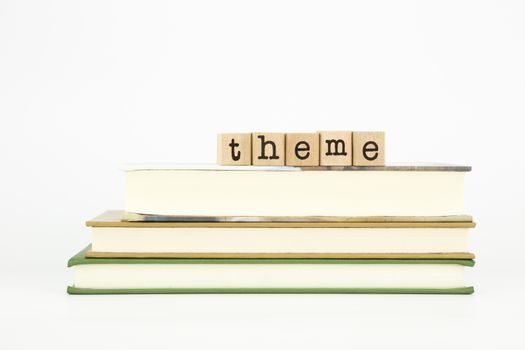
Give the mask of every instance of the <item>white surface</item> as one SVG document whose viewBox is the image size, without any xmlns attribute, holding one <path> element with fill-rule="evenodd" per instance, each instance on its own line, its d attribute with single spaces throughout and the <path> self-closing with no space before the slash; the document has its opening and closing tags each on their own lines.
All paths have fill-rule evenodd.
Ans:
<svg viewBox="0 0 525 350">
<path fill-rule="evenodd" d="M 92 250 L 100 252 L 178 252 L 182 253 L 199 252 L 278 253 L 304 253 L 308 252 L 327 253 L 386 253 L 459 252 L 468 252 L 468 229 L 452 228 L 441 229 L 437 228 L 286 228 L 182 228 L 92 227 Z"/>
<path fill-rule="evenodd" d="M 464 184 L 465 172 L 419 171 L 303 171 L 296 172 L 278 171 L 237 171 L 143 170 L 125 172 L 125 211 L 133 213 L 160 215 L 217 216 L 417 216 L 467 215 L 464 198 Z"/>
<path fill-rule="evenodd" d="M 523 348 L 525 315 L 524 201 L 523 121 L 525 114 L 525 10 L 523 1 L 293 1 L 130 1 L 94 0 L 90 2 L 5 0 L 0 3 L 0 230 L 2 235 L 0 316 L 2 349 L 57 348 L 94 349 L 109 348 L 144 349 L 153 347 L 253 349 L 318 348 L 465 349 Z M 65 287 L 72 277 L 65 260 L 88 243 L 89 233 L 83 222 L 107 209 L 123 209 L 123 178 L 118 166 L 126 162 L 215 162 L 217 133 L 223 131 L 309 131 L 329 129 L 386 130 L 387 162 L 428 161 L 473 165 L 473 172 L 466 177 L 467 207 L 479 225 L 472 233 L 472 248 L 479 257 L 471 275 L 477 292 L 471 296 L 288 295 L 66 296 Z"/>
<path fill-rule="evenodd" d="M 456 288 L 465 287 L 464 276 L 465 267 L 460 265 L 423 265 L 415 264 L 399 265 L 325 264 L 159 264 L 91 264 L 74 266 L 74 286 L 80 288 L 110 289 L 119 288 L 311 288 Z"/>
</svg>

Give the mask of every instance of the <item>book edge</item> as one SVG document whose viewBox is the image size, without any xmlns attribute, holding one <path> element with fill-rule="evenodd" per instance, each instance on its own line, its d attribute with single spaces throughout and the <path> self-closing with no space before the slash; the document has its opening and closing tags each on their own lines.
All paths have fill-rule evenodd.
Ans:
<svg viewBox="0 0 525 350">
<path fill-rule="evenodd" d="M 125 172 L 132 171 L 428 171 L 451 172 L 470 172 L 473 168 L 468 165 L 462 165 L 439 163 L 388 164 L 384 166 L 303 166 L 305 167 L 296 166 L 232 166 L 213 164 L 200 164 L 196 163 L 192 164 L 161 164 L 153 164 L 129 163 L 121 165 L 120 169 Z"/>
<path fill-rule="evenodd" d="M 378 217 L 320 217 L 316 216 L 302 217 L 245 217 L 211 216 L 207 217 L 195 216 L 162 216 L 132 213 L 119 210 L 108 210 L 86 222 L 86 226 L 91 227 L 233 227 L 255 227 L 268 228 L 301 227 L 319 227 L 325 228 L 329 227 L 342 228 L 419 228 L 474 228 L 476 224 L 470 215 L 465 215 L 422 217 L 390 217 L 386 216 Z"/>
<path fill-rule="evenodd" d="M 200 259 L 204 258 L 219 259 L 399 259 L 403 260 L 422 259 L 444 259 L 448 260 L 465 259 L 471 260 L 475 258 L 475 254 L 467 252 L 429 253 L 306 253 L 243 253 L 233 252 L 229 253 L 205 252 L 201 252 L 197 253 L 193 252 L 102 252 L 89 250 L 85 252 L 85 258 L 106 258 L 119 259 L 123 258 L 144 259 L 154 258 L 161 259 L 177 258 L 190 259 Z"/>
<path fill-rule="evenodd" d="M 229 259 L 197 258 L 193 259 L 185 258 L 164 258 L 166 259 L 152 258 L 141 259 L 133 258 L 86 258 L 85 253 L 91 249 L 91 244 L 69 259 L 67 266 L 69 267 L 88 264 L 454 264 L 469 267 L 473 267 L 476 261 L 469 259 Z"/>
<path fill-rule="evenodd" d="M 162 288 L 140 289 L 101 289 L 79 288 L 72 286 L 67 286 L 67 293 L 73 295 L 90 295 L 113 294 L 462 294 L 466 295 L 475 293 L 473 286 L 454 288 L 358 288 Z"/>
</svg>

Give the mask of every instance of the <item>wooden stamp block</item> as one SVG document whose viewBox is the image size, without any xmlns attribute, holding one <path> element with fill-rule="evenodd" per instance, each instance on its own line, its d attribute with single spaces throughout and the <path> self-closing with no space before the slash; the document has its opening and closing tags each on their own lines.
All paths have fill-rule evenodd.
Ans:
<svg viewBox="0 0 525 350">
<path fill-rule="evenodd" d="M 220 165 L 251 165 L 251 133 L 226 133 L 224 134 L 218 134 L 217 143 L 217 163 Z"/>
<path fill-rule="evenodd" d="M 319 166 L 319 133 L 290 133 L 286 135 L 286 165 L 293 166 Z"/>
<path fill-rule="evenodd" d="M 353 142 L 353 166 L 385 166 L 385 136 L 384 132 L 353 132 L 352 138 Z"/>
<path fill-rule="evenodd" d="M 352 166 L 352 131 L 324 131 L 320 133 L 320 166 Z"/>
<path fill-rule="evenodd" d="M 252 133 L 252 164 L 255 165 L 280 166 L 285 165 L 285 133 Z"/>
</svg>

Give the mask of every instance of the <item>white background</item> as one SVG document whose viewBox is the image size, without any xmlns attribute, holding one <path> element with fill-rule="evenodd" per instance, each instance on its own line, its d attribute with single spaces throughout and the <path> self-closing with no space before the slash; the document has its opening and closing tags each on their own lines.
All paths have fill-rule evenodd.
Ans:
<svg viewBox="0 0 525 350">
<path fill-rule="evenodd" d="M 525 9 L 523 1 L 143 1 L 1 1 L 0 6 L 0 230 L 1 234 L 0 345 L 1 349 L 40 348 L 168 348 L 318 348 L 464 348 L 493 349 L 504 345 L 523 346 L 525 267 L 523 118 L 525 114 Z M 470 235 L 478 263 L 470 275 L 477 292 L 473 296 L 266 295 L 67 296 L 64 290 L 72 277 L 65 264 L 68 258 L 90 242 L 84 221 L 105 210 L 123 208 L 123 177 L 118 167 L 125 162 L 215 162 L 216 133 L 223 131 L 306 131 L 310 130 L 386 130 L 388 162 L 431 161 L 473 165 L 473 172 L 467 176 L 467 197 L 470 210 L 479 226 Z"/>
</svg>

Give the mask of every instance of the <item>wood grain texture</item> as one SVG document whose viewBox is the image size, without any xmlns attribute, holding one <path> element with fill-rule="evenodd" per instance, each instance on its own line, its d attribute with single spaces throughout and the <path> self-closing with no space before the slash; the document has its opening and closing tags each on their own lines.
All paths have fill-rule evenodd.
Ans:
<svg viewBox="0 0 525 350">
<path fill-rule="evenodd" d="M 252 165 L 273 166 L 285 166 L 285 133 L 252 133 Z"/>
<path fill-rule="evenodd" d="M 385 136 L 384 132 L 353 132 L 352 138 L 353 160 L 353 166 L 385 166 Z"/>
<path fill-rule="evenodd" d="M 352 131 L 320 131 L 320 166 L 352 166 Z"/>
<path fill-rule="evenodd" d="M 288 133 L 286 136 L 286 165 L 291 166 L 319 166 L 319 133 Z"/>
<path fill-rule="evenodd" d="M 224 133 L 222 134 L 218 134 L 217 139 L 217 163 L 221 165 L 251 165 L 252 150 L 251 135 L 250 133 Z"/>
</svg>

